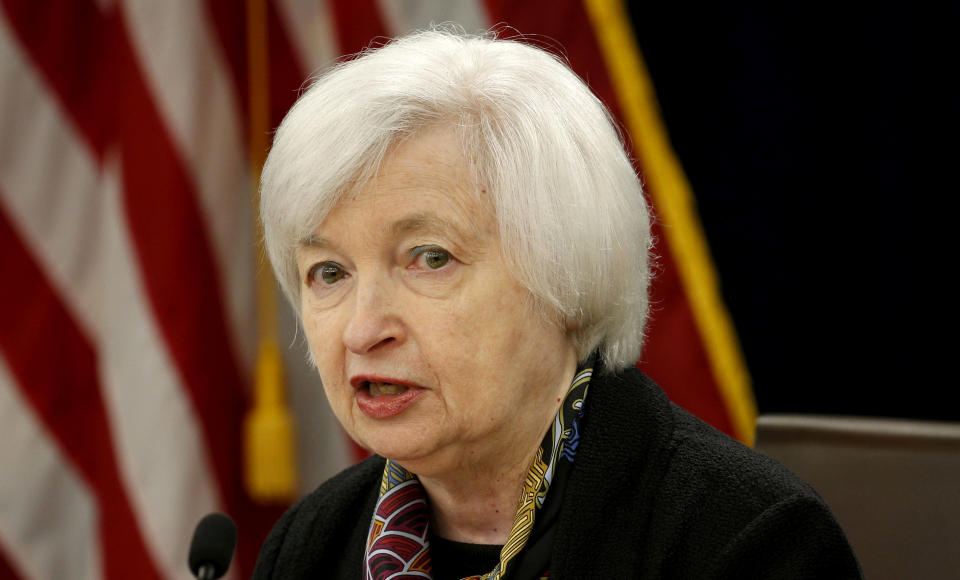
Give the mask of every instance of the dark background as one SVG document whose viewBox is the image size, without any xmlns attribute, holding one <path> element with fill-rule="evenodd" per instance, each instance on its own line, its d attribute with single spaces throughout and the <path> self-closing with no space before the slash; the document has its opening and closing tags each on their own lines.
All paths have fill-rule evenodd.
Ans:
<svg viewBox="0 0 960 580">
<path fill-rule="evenodd" d="M 953 179 L 932 177 L 957 159 L 955 133 L 931 147 L 930 138 L 958 114 L 958 6 L 944 2 L 937 11 L 898 3 L 841 8 L 778 2 L 687 4 L 680 2 L 632 2 L 630 8 L 634 29 L 655 85 L 671 140 L 696 194 L 701 219 L 752 378 L 760 412 L 812 412 L 960 420 L 960 406 L 952 402 L 956 381 L 947 367 L 957 338 L 947 317 L 953 284 L 944 274 L 955 269 L 956 258 L 928 238 L 959 189 Z"/>
</svg>

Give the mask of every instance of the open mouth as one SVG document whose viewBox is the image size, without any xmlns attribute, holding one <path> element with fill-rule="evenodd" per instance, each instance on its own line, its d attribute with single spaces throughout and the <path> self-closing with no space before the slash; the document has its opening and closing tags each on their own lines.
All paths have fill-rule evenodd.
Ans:
<svg viewBox="0 0 960 580">
<path fill-rule="evenodd" d="M 414 383 L 408 383 L 404 380 L 386 376 L 357 375 L 351 378 L 350 383 L 356 390 L 355 402 L 361 412 L 374 419 L 387 419 L 401 414 L 417 400 L 426 390 Z"/>
<path fill-rule="evenodd" d="M 381 382 L 367 382 L 366 387 L 371 397 L 377 397 L 387 395 L 397 395 L 406 392 L 409 388 L 408 386 Z"/>
</svg>

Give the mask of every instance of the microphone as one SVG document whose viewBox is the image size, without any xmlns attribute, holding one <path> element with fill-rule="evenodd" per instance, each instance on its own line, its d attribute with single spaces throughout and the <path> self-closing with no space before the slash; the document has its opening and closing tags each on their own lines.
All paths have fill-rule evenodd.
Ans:
<svg viewBox="0 0 960 580">
<path fill-rule="evenodd" d="M 188 560 L 190 571 L 200 580 L 212 580 L 222 577 L 226 572 L 231 562 L 237 541 L 237 529 L 233 521 L 227 515 L 220 513 L 211 513 L 206 516 L 198 523 L 191 542 Z"/>
</svg>

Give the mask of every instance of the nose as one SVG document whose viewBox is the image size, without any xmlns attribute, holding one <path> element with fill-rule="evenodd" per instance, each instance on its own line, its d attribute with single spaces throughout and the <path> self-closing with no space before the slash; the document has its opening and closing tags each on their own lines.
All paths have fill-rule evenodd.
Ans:
<svg viewBox="0 0 960 580">
<path fill-rule="evenodd" d="M 359 282 L 355 288 L 353 307 L 343 331 L 342 339 L 346 348 L 355 354 L 367 354 L 403 339 L 403 326 L 396 307 L 396 297 L 389 285 L 379 280 L 371 280 L 365 283 Z"/>
</svg>

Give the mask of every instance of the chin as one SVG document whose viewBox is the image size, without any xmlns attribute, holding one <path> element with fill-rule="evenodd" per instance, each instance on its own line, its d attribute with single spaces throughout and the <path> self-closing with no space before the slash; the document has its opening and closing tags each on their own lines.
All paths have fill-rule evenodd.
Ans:
<svg viewBox="0 0 960 580">
<path fill-rule="evenodd" d="M 372 438 L 373 440 L 368 439 L 369 444 L 368 447 L 373 453 L 400 463 L 407 462 L 415 462 L 422 459 L 429 454 L 428 450 L 423 448 L 423 446 L 411 441 L 405 441 L 387 437 L 388 438 Z"/>
<path fill-rule="evenodd" d="M 404 428 L 394 429 L 382 426 L 377 426 L 370 430 L 361 428 L 356 432 L 351 434 L 358 445 L 375 454 L 400 463 L 417 461 L 430 453 L 430 446 L 424 444 L 424 441 L 415 434 Z"/>
</svg>

